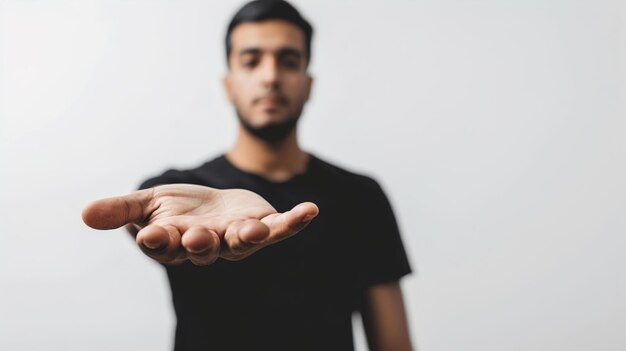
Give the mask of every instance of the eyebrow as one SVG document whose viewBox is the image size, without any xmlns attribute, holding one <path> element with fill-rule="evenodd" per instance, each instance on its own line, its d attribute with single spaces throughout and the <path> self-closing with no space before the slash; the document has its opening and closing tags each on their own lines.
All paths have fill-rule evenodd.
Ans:
<svg viewBox="0 0 626 351">
<path fill-rule="evenodd" d="M 288 47 L 284 47 L 274 51 L 273 52 L 279 56 L 292 55 L 301 58 L 303 55 L 302 51 L 297 49 Z M 240 57 L 247 54 L 257 55 L 263 52 L 262 48 L 254 47 L 250 47 L 242 49 L 238 52 Z"/>
</svg>

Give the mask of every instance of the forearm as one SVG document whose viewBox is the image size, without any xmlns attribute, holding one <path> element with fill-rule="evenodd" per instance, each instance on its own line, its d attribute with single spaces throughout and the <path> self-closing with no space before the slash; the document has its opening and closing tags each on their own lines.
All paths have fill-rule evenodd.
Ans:
<svg viewBox="0 0 626 351">
<path fill-rule="evenodd" d="M 404 304 L 401 289 L 398 282 L 381 284 L 370 287 L 365 293 L 364 300 L 365 303 L 361 312 L 367 339 L 371 351 L 386 351 L 390 350 L 407 351 L 412 350 Z"/>
</svg>

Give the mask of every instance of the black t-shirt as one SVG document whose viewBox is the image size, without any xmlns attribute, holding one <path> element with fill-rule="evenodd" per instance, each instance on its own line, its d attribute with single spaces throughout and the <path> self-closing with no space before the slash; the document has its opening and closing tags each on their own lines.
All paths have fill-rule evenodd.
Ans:
<svg viewBox="0 0 626 351">
<path fill-rule="evenodd" d="M 358 310 L 365 288 L 378 283 L 396 281 L 411 271 L 390 204 L 378 183 L 371 178 L 349 172 L 311 155 L 306 171 L 283 182 L 275 182 L 237 168 L 222 155 L 192 170 L 170 170 L 143 183 L 141 189 L 163 184 L 186 183 L 221 188 L 240 188 L 250 190 L 262 196 L 279 212 L 284 212 L 305 201 L 311 201 L 318 205 L 320 213 L 303 231 L 288 239 L 267 247 L 240 261 L 235 262 L 219 259 L 212 265 L 201 267 L 188 262 L 178 265 L 166 266 L 177 318 L 175 350 L 353 350 L 351 316 L 353 311 Z"/>
</svg>

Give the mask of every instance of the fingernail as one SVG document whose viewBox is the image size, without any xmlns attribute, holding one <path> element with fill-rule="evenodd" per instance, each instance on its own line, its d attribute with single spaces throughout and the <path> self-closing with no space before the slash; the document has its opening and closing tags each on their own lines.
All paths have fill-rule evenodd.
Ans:
<svg viewBox="0 0 626 351">
<path fill-rule="evenodd" d="M 186 251 L 193 254 L 199 254 L 209 250 L 206 248 L 202 249 L 198 249 L 186 248 Z"/>
<path fill-rule="evenodd" d="M 316 215 L 309 215 L 311 214 L 307 215 L 303 218 L 301 222 L 303 223 L 307 223 L 311 221 L 315 216 Z"/>
<path fill-rule="evenodd" d="M 151 243 L 147 241 L 145 241 L 143 242 L 144 246 L 145 246 L 150 249 L 153 250 L 159 249 L 161 246 L 160 244 L 156 243 Z"/>
</svg>

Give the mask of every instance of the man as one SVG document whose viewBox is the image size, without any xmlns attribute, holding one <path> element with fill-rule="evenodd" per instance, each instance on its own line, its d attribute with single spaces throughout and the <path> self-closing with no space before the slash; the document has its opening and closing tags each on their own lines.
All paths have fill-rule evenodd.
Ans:
<svg viewBox="0 0 626 351">
<path fill-rule="evenodd" d="M 86 208 L 83 214 L 84 221 L 94 228 L 109 229 L 127 225 L 143 252 L 163 264 L 167 270 L 177 317 L 175 350 L 353 350 L 351 315 L 354 310 L 361 311 L 370 350 L 411 350 L 399 279 L 411 271 L 391 208 L 380 186 L 371 178 L 346 171 L 300 149 L 297 140 L 297 123 L 312 86 L 312 78 L 307 72 L 311 51 L 312 28 L 291 5 L 284 1 L 262 0 L 248 3 L 235 15 L 228 28 L 226 43 L 229 70 L 224 80 L 224 87 L 240 121 L 238 137 L 232 150 L 194 169 L 168 171 L 143 183 L 140 191 L 126 196 L 97 201 Z"/>
</svg>

